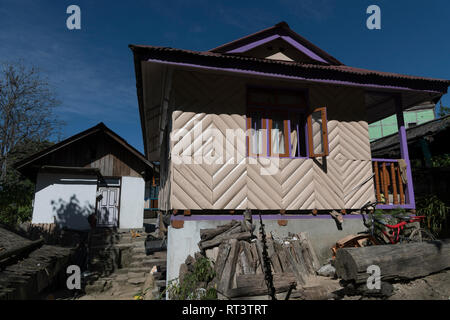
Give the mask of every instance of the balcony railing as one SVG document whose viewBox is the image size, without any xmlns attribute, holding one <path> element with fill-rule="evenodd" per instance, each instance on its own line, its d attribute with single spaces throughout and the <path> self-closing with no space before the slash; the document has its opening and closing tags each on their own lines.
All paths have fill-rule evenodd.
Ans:
<svg viewBox="0 0 450 320">
<path fill-rule="evenodd" d="M 376 200 L 382 204 L 378 205 L 377 208 L 384 209 L 391 209 L 396 207 L 400 207 L 410 209 L 414 209 L 414 204 L 410 202 L 413 197 L 411 194 L 412 190 L 408 184 L 408 180 L 411 176 L 410 171 L 409 173 L 410 167 L 405 163 L 404 167 L 400 165 L 399 160 L 391 159 L 372 159 L 373 163 L 374 179 L 375 184 Z"/>
</svg>

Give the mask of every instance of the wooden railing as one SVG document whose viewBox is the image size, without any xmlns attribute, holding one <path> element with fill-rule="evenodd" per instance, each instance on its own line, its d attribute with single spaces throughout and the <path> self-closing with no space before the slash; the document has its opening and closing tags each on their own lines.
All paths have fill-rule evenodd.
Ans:
<svg viewBox="0 0 450 320">
<path fill-rule="evenodd" d="M 377 201 L 388 205 L 406 205 L 405 195 L 406 185 L 403 181 L 401 169 L 398 160 L 390 159 L 372 159 L 373 163 L 374 176 L 376 195 Z"/>
</svg>

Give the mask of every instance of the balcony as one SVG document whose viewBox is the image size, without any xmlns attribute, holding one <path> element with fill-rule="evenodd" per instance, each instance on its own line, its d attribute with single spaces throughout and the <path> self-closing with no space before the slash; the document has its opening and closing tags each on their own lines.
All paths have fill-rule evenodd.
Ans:
<svg viewBox="0 0 450 320">
<path fill-rule="evenodd" d="M 413 191 L 411 169 L 409 161 L 392 159 L 372 159 L 373 166 L 376 200 L 382 204 L 377 205 L 377 209 L 392 209 L 396 208 L 415 209 L 414 195 Z"/>
</svg>

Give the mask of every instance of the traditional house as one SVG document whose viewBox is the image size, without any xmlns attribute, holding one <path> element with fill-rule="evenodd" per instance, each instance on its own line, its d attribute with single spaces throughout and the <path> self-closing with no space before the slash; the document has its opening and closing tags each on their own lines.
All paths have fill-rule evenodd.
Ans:
<svg viewBox="0 0 450 320">
<path fill-rule="evenodd" d="M 32 224 L 48 224 L 55 223 L 62 227 L 74 229 L 86 229 L 90 228 L 87 217 L 96 212 L 97 226 L 101 227 L 122 228 L 143 228 L 145 180 L 152 180 L 154 166 L 138 151 L 102 123 L 95 126 L 71 137 L 27 158 L 16 164 L 16 168 L 23 174 L 36 182 L 36 189 L 33 204 Z"/>
<path fill-rule="evenodd" d="M 403 115 L 403 110 L 426 101 L 437 102 L 447 91 L 450 81 L 368 70 L 348 66 L 293 31 L 284 21 L 274 26 L 207 51 L 196 51 L 144 45 L 130 45 L 134 57 L 138 98 L 145 152 L 148 161 L 160 161 L 160 182 L 159 205 L 161 210 L 177 214 L 171 218 L 181 227 L 181 221 L 197 223 L 184 234 L 169 229 L 169 262 L 171 245 L 184 246 L 184 253 L 196 251 L 196 243 L 199 239 L 198 230 L 207 221 L 220 221 L 229 219 L 225 213 L 235 214 L 247 209 L 257 213 L 265 213 L 265 219 L 317 219 L 321 227 L 327 224 L 319 217 L 303 215 L 336 209 L 346 211 L 357 209 L 369 201 L 377 200 L 384 202 L 378 207 L 387 209 L 399 206 L 408 209 L 415 209 L 415 204 Z M 373 159 L 371 153 L 368 124 L 397 114 L 401 159 Z M 324 241 L 331 233 L 329 228 L 312 231 L 313 226 L 302 223 L 298 227 L 309 229 L 312 238 L 321 239 L 325 247 L 336 241 L 336 236 Z M 172 270 L 168 268 L 169 280 L 177 272 L 177 262 Z"/>
</svg>

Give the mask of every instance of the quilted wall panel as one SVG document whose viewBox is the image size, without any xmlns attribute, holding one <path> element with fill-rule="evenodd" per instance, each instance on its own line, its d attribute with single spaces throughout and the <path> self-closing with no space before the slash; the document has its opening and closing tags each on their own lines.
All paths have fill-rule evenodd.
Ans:
<svg viewBox="0 0 450 320">
<path fill-rule="evenodd" d="M 374 197 L 372 181 L 355 190 L 351 190 L 371 175 L 370 148 L 367 123 L 361 117 L 365 115 L 356 104 L 360 103 L 362 92 L 353 89 L 325 86 L 310 86 L 310 105 L 327 106 L 328 112 L 328 133 L 330 154 L 323 164 L 321 159 L 279 159 L 279 171 L 272 175 L 261 175 L 261 164 L 249 164 L 245 157 L 245 142 L 245 137 L 241 136 L 227 137 L 227 129 L 238 129 L 245 130 L 245 95 L 246 79 L 195 74 L 190 72 L 180 72 L 175 75 L 174 80 L 175 85 L 171 99 L 173 133 L 177 129 L 183 129 L 184 136 L 189 135 L 193 144 L 181 153 L 192 162 L 180 164 L 171 161 L 171 199 L 170 207 L 174 209 L 229 209 L 296 210 L 358 208 Z M 235 158 L 227 163 L 224 157 L 220 163 L 195 163 L 195 155 L 216 155 L 220 144 L 234 146 L 231 152 Z M 171 142 L 171 147 L 181 151 L 182 141 Z M 200 126 L 203 137 L 194 139 L 196 131 Z M 347 108 L 342 113 L 338 108 Z M 194 145 L 196 153 L 192 153 Z"/>
</svg>

